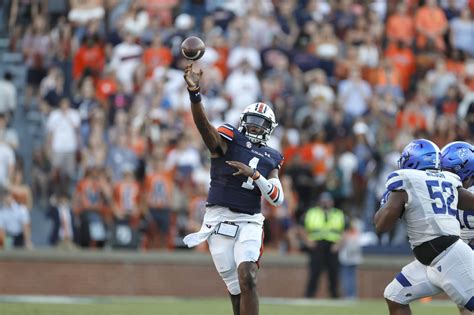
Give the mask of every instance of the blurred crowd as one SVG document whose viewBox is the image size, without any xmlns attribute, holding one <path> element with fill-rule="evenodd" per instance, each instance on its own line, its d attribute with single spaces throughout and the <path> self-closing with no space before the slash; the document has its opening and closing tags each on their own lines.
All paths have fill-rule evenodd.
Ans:
<svg viewBox="0 0 474 315">
<path fill-rule="evenodd" d="M 453 140 L 471 141 L 474 124 L 474 1 L 470 0 L 372 0 L 250 0 L 242 1 L 220 0 L 81 0 L 61 1 L 27 0 L 21 1 L 4 1 L 2 28 L 8 34 L 10 51 L 22 53 L 27 70 L 26 87 L 21 113 L 38 109 L 42 118 L 42 144 L 34 148 L 29 184 L 24 184 L 17 132 L 11 124 L 17 103 L 11 73 L 6 73 L 0 83 L 0 182 L 2 186 L 2 207 L 18 214 L 4 219 L 16 221 L 10 236 L 23 235 L 24 245 L 31 246 L 28 212 L 22 210 L 34 207 L 44 210 L 52 221 L 51 244 L 68 242 L 95 247 L 173 248 L 182 246 L 181 236 L 200 228 L 209 182 L 210 158 L 193 123 L 182 70 L 187 61 L 180 56 L 180 44 L 188 35 L 198 35 L 206 44 L 206 54 L 195 65 L 205 71 L 201 88 L 208 117 L 215 126 L 225 122 L 238 126 L 241 110 L 259 100 L 273 107 L 279 124 L 268 144 L 283 153 L 285 160 L 281 174 L 286 201 L 276 209 L 264 203 L 266 245 L 285 253 L 299 250 L 296 227 L 301 224 L 304 213 L 317 202 L 321 192 L 329 192 L 336 203 L 350 218 L 359 220 L 362 231 L 371 231 L 373 214 L 383 193 L 386 175 L 396 168 L 399 151 L 412 139 L 422 137 L 431 139 L 441 147 Z M 397 231 L 377 239 L 382 244 L 402 244 L 406 242 L 404 233 Z"/>
</svg>

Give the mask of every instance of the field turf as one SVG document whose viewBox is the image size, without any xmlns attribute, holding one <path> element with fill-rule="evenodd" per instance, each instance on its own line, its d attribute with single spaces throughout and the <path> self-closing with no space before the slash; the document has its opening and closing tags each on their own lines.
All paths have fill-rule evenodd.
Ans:
<svg viewBox="0 0 474 315">
<path fill-rule="evenodd" d="M 101 298 L 97 297 L 79 298 L 57 297 L 32 297 L 0 296 L 0 315 L 7 315 L 220 315 L 231 314 L 230 304 L 227 299 L 207 298 L 168 298 L 164 297 L 154 298 Z M 385 304 L 382 300 L 349 301 L 289 299 L 280 299 L 262 298 L 260 311 L 261 315 L 346 315 L 375 315 L 388 314 Z M 414 315 L 438 315 L 459 314 L 454 304 L 448 301 L 433 301 L 428 303 L 413 303 L 412 308 Z"/>
</svg>

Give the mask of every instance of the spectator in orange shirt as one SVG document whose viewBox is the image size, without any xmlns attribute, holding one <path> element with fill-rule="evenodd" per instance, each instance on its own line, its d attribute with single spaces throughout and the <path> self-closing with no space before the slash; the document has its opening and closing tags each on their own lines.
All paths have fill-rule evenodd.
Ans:
<svg viewBox="0 0 474 315">
<path fill-rule="evenodd" d="M 105 63 L 105 51 L 103 47 L 99 44 L 98 39 L 96 35 L 90 35 L 85 38 L 81 46 L 78 50 L 74 56 L 73 63 L 73 78 L 76 80 L 80 79 L 87 71 L 91 75 L 96 79 L 98 79 L 99 75 L 102 71 L 104 67 Z"/>
<path fill-rule="evenodd" d="M 406 108 L 401 108 L 399 112 L 397 113 L 396 118 L 396 125 L 397 129 L 402 130 L 407 130 L 414 134 L 415 131 L 426 130 L 427 128 L 427 122 L 425 117 L 423 113 L 420 109 L 418 104 L 414 101 L 407 103 Z"/>
<path fill-rule="evenodd" d="M 401 78 L 397 68 L 394 67 L 392 63 L 388 60 L 384 60 L 380 62 L 380 66 L 377 70 L 377 78 L 375 84 L 375 90 L 380 94 L 384 94 L 388 93 L 392 94 L 395 98 L 403 98 L 403 93 L 401 87 Z"/>
<path fill-rule="evenodd" d="M 114 216 L 117 221 L 127 220 L 132 227 L 137 225 L 140 214 L 140 206 L 139 202 L 140 188 L 138 183 L 135 179 L 133 171 L 134 167 L 132 165 L 124 167 L 123 179 L 115 183 L 113 191 L 113 210 Z"/>
<path fill-rule="evenodd" d="M 401 41 L 407 45 L 411 45 L 415 36 L 415 27 L 413 17 L 408 14 L 408 10 L 407 6 L 404 2 L 400 2 L 397 6 L 397 9 L 395 13 L 388 17 L 386 28 L 386 34 L 389 41 L 393 43 L 394 42 Z"/>
<path fill-rule="evenodd" d="M 170 49 L 162 45 L 162 39 L 160 34 L 157 34 L 153 39 L 151 46 L 144 51 L 143 57 L 143 61 L 145 65 L 146 69 L 146 73 L 147 77 L 151 77 L 155 68 L 160 67 L 168 67 L 171 63 L 173 61 L 173 57 L 172 53 Z"/>
<path fill-rule="evenodd" d="M 106 67 L 102 73 L 101 78 L 97 81 L 96 88 L 96 96 L 97 100 L 101 103 L 103 107 L 107 107 L 108 101 L 111 97 L 113 95 L 117 92 L 117 81 L 115 76 L 115 72 L 111 67 Z"/>
<path fill-rule="evenodd" d="M 387 49 L 385 53 L 385 58 L 391 62 L 398 71 L 400 77 L 400 81 L 402 89 L 406 92 L 410 85 L 411 76 L 415 73 L 415 57 L 412 50 L 402 41 L 398 41 L 390 45 Z"/>
<path fill-rule="evenodd" d="M 314 134 L 311 138 L 310 142 L 303 146 L 301 150 L 302 157 L 304 161 L 308 162 L 312 167 L 313 175 L 315 176 L 315 180 L 321 183 L 324 182 L 328 172 L 331 168 L 333 163 L 333 148 L 330 144 L 325 142 L 326 132 L 322 129 Z"/>
<path fill-rule="evenodd" d="M 73 199 L 74 212 L 80 216 L 81 227 L 80 230 L 80 242 L 82 247 L 95 246 L 102 247 L 105 243 L 106 238 L 104 214 L 104 210 L 110 196 L 110 191 L 108 185 L 101 178 L 100 169 L 97 167 L 91 167 L 85 171 L 84 178 L 79 181 L 76 187 Z"/>
<path fill-rule="evenodd" d="M 152 158 L 152 170 L 146 177 L 143 197 L 145 206 L 152 220 L 151 235 L 151 246 L 155 245 L 159 248 L 171 245 L 169 237 L 170 225 L 170 217 L 173 206 L 173 201 L 172 199 L 174 188 L 172 173 L 165 169 L 165 160 L 161 154 Z"/>
<path fill-rule="evenodd" d="M 415 24 L 417 32 L 417 47 L 421 49 L 445 51 L 445 45 L 443 37 L 448 28 L 448 23 L 443 11 L 438 6 L 435 0 L 427 0 L 425 5 L 417 10 L 415 17 Z"/>
</svg>

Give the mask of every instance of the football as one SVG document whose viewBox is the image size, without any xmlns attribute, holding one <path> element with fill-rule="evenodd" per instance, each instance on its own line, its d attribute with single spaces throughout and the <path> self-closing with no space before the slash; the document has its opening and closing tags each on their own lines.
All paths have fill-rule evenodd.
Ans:
<svg viewBox="0 0 474 315">
<path fill-rule="evenodd" d="M 204 55 L 205 51 L 205 45 L 203 41 L 198 37 L 194 36 L 190 36 L 183 41 L 181 45 L 181 52 L 184 58 L 188 60 L 192 60 L 194 61 L 199 59 Z"/>
</svg>

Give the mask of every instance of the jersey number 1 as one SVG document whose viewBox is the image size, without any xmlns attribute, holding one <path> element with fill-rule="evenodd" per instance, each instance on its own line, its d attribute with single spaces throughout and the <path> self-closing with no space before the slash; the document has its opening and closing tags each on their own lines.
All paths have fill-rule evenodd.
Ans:
<svg viewBox="0 0 474 315">
<path fill-rule="evenodd" d="M 253 179 L 250 177 L 248 177 L 246 182 L 243 182 L 241 186 L 242 187 L 246 189 L 253 190 L 254 188 Z M 253 169 L 256 169 L 259 162 L 259 158 L 255 157 L 254 157 L 249 161 L 248 165 Z"/>
</svg>

